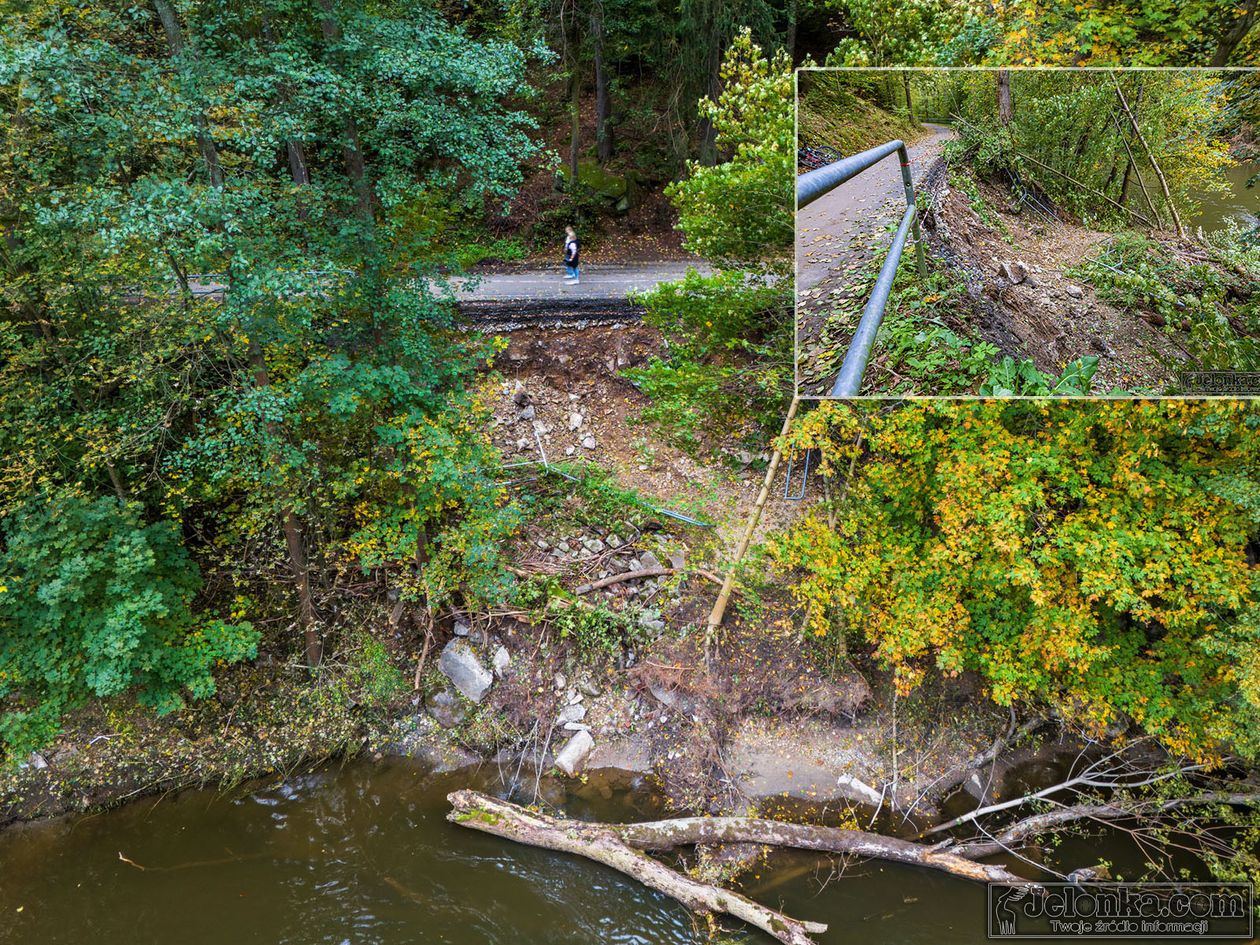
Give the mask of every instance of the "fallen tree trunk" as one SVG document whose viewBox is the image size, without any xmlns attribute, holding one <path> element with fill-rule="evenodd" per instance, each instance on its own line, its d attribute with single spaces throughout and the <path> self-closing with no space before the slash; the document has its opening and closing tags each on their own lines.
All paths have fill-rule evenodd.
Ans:
<svg viewBox="0 0 1260 945">
<path fill-rule="evenodd" d="M 624 842 L 640 850 L 663 850 L 692 844 L 746 843 L 869 857 L 939 870 L 974 881 L 1021 883 L 1028 882 L 998 864 L 981 864 L 950 851 L 894 837 L 857 830 L 777 821 L 772 819 L 731 817 L 697 817 L 624 825 L 612 828 Z"/>
<path fill-rule="evenodd" d="M 677 900 L 696 912 L 724 913 L 746 921 L 789 945 L 810 942 L 809 934 L 826 930 L 824 925 L 792 919 L 736 893 L 695 880 L 646 855 L 645 851 L 658 851 L 699 844 L 754 844 L 868 857 L 938 870 L 978 882 L 1029 883 L 998 864 L 981 864 L 949 850 L 864 831 L 742 817 L 695 817 L 622 825 L 598 824 L 553 818 L 472 790 L 459 790 L 447 796 L 452 806 L 448 820 L 521 843 L 576 854 L 607 865 Z"/>
<path fill-rule="evenodd" d="M 811 934 L 826 932 L 826 924 L 795 920 L 739 894 L 697 881 L 648 856 L 620 839 L 616 827 L 555 819 L 471 790 L 459 790 L 447 796 L 453 808 L 448 817 L 452 822 L 525 844 L 579 855 L 603 864 L 634 878 L 650 888 L 676 899 L 694 912 L 727 914 L 759 928 L 786 945 L 812 945 Z"/>
</svg>

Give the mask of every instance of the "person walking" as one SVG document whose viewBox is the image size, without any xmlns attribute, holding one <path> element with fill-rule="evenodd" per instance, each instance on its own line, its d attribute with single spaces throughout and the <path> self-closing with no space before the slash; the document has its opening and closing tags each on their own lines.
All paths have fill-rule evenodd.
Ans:
<svg viewBox="0 0 1260 945">
<path fill-rule="evenodd" d="M 564 247 L 564 264 L 566 272 L 566 284 L 580 285 L 580 255 L 579 242 L 573 226 L 566 226 L 565 231 L 566 236 Z"/>
</svg>

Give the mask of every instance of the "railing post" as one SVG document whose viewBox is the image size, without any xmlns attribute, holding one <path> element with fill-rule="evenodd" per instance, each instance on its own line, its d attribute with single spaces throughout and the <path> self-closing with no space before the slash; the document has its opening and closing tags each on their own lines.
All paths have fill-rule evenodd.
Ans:
<svg viewBox="0 0 1260 945">
<path fill-rule="evenodd" d="M 908 206 L 915 205 L 915 195 L 907 147 L 903 144 L 897 149 L 900 162 L 904 189 Z M 927 280 L 927 272 L 919 220 L 916 212 L 913 221 L 913 237 L 915 242 L 918 273 L 921 280 Z"/>
</svg>

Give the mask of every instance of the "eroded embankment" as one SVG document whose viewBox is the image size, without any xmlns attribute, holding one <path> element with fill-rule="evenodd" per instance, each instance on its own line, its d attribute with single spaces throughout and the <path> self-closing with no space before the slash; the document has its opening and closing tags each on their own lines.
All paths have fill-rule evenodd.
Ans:
<svg viewBox="0 0 1260 945">
<path fill-rule="evenodd" d="M 655 775 L 679 810 L 775 810 L 775 799 L 875 803 L 881 794 L 896 798 L 904 811 L 930 816 L 942 777 L 989 743 L 1007 722 L 1002 714 L 975 710 L 968 697 L 901 700 L 897 722 L 885 684 L 877 675 L 873 685 L 842 661 L 831 669 L 802 643 L 795 607 L 760 559 L 750 563 L 747 592 L 736 595 L 713 663 L 705 665 L 701 627 L 716 594 L 715 580 L 761 484 L 760 458 L 726 446 L 723 460 L 695 458 L 664 443 L 636 419 L 645 399 L 622 372 L 660 351 L 660 337 L 643 325 L 618 328 L 514 333 L 501 357 L 494 397 L 495 437 L 509 460 L 535 462 L 506 473 L 527 481 L 513 487 L 531 511 L 510 551 L 511 568 L 526 591 L 491 608 L 453 607 L 438 613 L 430 635 L 386 594 L 345 601 L 340 626 L 328 630 L 328 660 L 315 675 L 286 658 L 283 632 L 268 638 L 271 649 L 253 664 L 223 670 L 217 696 L 160 719 L 125 699 L 95 702 L 72 716 L 56 743 L 0 777 L 0 822 L 103 807 L 151 793 L 293 771 L 328 757 L 403 752 L 449 767 L 493 760 L 520 773 L 532 791 L 548 791 L 546 772 L 618 769 Z M 392 669 L 367 667 L 359 648 L 363 631 L 386 645 Z M 761 528 L 780 528 L 800 506 L 775 499 Z M 716 526 L 702 529 L 660 513 L 666 507 Z M 542 469 L 543 453 L 549 465 L 563 461 L 577 482 Z"/>
</svg>

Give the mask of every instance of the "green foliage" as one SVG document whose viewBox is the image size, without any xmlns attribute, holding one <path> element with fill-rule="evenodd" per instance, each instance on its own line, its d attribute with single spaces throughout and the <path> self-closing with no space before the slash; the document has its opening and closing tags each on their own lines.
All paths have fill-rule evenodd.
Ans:
<svg viewBox="0 0 1260 945">
<path fill-rule="evenodd" d="M 509 586 L 497 556 L 520 518 L 494 479 L 496 461 L 474 379 L 493 347 L 450 330 L 453 308 L 444 272 L 487 255 L 520 255 L 515 243 L 461 244 L 448 235 L 514 190 L 537 146 L 528 136 L 533 122 L 517 105 L 528 96 L 526 50 L 494 35 L 477 39 L 423 3 L 370 4 L 350 0 L 323 7 L 293 3 L 95 8 L 70 17 L 59 5 L 33 4 L 5 21 L 0 49 L 0 97 L 14 132 L 0 136 L 0 180 L 7 251 L 0 261 L 5 300 L 0 320 L 0 513 L 51 490 L 125 497 L 156 517 L 179 519 L 231 585 L 270 606 L 296 609 L 304 629 L 314 634 L 316 593 L 349 567 L 390 571 L 407 594 L 427 594 L 438 604 L 462 589 L 473 600 L 500 600 Z M 193 272 L 222 291 L 198 294 Z"/>
<path fill-rule="evenodd" d="M 140 702 L 164 714 L 182 706 L 185 696 L 203 698 L 214 693 L 213 668 L 255 656 L 258 635 L 248 623 L 231 624 L 195 615 L 192 605 L 202 585 L 199 571 L 182 546 L 177 528 L 168 521 L 145 523 L 137 506 L 106 498 L 91 500 L 66 492 L 36 498 L 8 514 L 0 524 L 4 544 L 0 559 L 0 699 L 7 703 L 0 719 L 0 748 L 16 759 L 56 736 L 62 715 L 91 696 L 110 697 L 135 689 Z"/>
<path fill-rule="evenodd" d="M 1086 356 L 1069 363 L 1057 379 L 1039 370 L 1030 358 L 1018 362 L 1008 355 L 991 370 L 987 379 L 980 387 L 979 394 L 983 397 L 1040 397 L 1057 396 L 1084 397 L 1090 394 L 1091 380 L 1098 369 L 1098 356 Z"/>
<path fill-rule="evenodd" d="M 723 89 L 715 101 L 704 99 L 699 107 L 715 129 L 717 147 L 728 159 L 710 166 L 695 162 L 688 165 L 688 176 L 667 191 L 677 206 L 688 249 L 705 258 L 732 266 L 768 262 L 779 268 L 791 249 L 794 234 L 792 182 L 794 178 L 793 88 L 790 58 L 782 50 L 767 59 L 746 30 L 737 35 L 723 61 L 720 76 Z"/>
<path fill-rule="evenodd" d="M 830 34 L 844 37 L 827 58 L 828 65 L 963 65 L 981 63 L 992 65 L 1131 66 L 1243 65 L 1256 60 L 1255 9 L 1242 0 L 1142 0 L 1137 4 L 1110 0 L 1020 0 L 997 7 L 946 0 L 915 0 L 906 3 L 887 0 L 820 0 Z"/>
<path fill-rule="evenodd" d="M 385 645 L 366 632 L 362 632 L 356 636 L 353 649 L 348 658 L 347 681 L 355 693 L 359 703 L 374 709 L 386 708 L 394 700 L 407 693 L 410 688 L 404 674 L 393 662 Z"/>
<path fill-rule="evenodd" d="M 643 298 L 647 322 L 663 332 L 670 346 L 669 356 L 627 373 L 653 400 L 641 415 L 679 445 L 693 451 L 721 435 L 753 436 L 773 424 L 791 380 L 792 296 L 790 273 L 792 240 L 793 118 L 790 61 L 780 52 L 768 60 L 744 30 L 728 50 L 721 69 L 723 88 L 717 100 L 701 103 L 717 134 L 717 145 L 730 159 L 713 166 L 691 163 L 687 178 L 670 188 L 689 247 L 724 266 L 708 276 L 692 270 L 679 282 L 659 286 Z"/>
<path fill-rule="evenodd" d="M 647 635 L 639 620 L 642 610 L 636 607 L 615 611 L 604 604 L 586 606 L 562 589 L 555 579 L 534 578 L 520 585 L 516 598 L 517 605 L 531 610 L 531 621 L 555 629 L 562 640 L 572 640 L 583 656 L 614 660 Z"/>
<path fill-rule="evenodd" d="M 1154 314 L 1167 331 L 1179 330 L 1186 333 L 1188 349 L 1202 367 L 1211 369 L 1256 370 L 1260 363 L 1260 349 L 1253 334 L 1260 325 L 1260 304 L 1251 288 L 1260 277 L 1260 248 L 1250 244 L 1240 225 L 1232 224 L 1215 233 L 1209 245 L 1216 263 L 1184 260 L 1172 247 L 1139 234 L 1121 233 L 1068 273 L 1090 282 L 1101 298 L 1128 312 Z"/>
<path fill-rule="evenodd" d="M 900 76 L 892 72 L 881 73 L 857 70 L 800 71 L 798 78 L 797 146 L 830 146 L 845 154 L 853 154 L 896 138 L 910 143 L 922 132 L 905 114 Z"/>
<path fill-rule="evenodd" d="M 861 634 L 877 661 L 893 670 L 901 692 L 910 692 L 933 669 L 947 677 L 975 671 L 998 704 L 1037 703 L 1101 731 L 1117 723 L 1137 725 L 1175 753 L 1215 764 L 1233 752 L 1253 759 L 1260 748 L 1260 576 L 1253 558 L 1260 525 L 1254 497 L 1260 485 L 1260 411 L 1245 402 L 1012 401 L 995 403 L 934 401 L 881 411 L 829 402 L 805 416 L 782 446 L 822 449 L 822 475 L 845 469 L 856 454 L 861 461 L 830 526 L 825 504 L 816 506 L 773 545 L 780 568 L 795 575 L 793 592 L 806 608 L 811 632 Z"/>
</svg>

